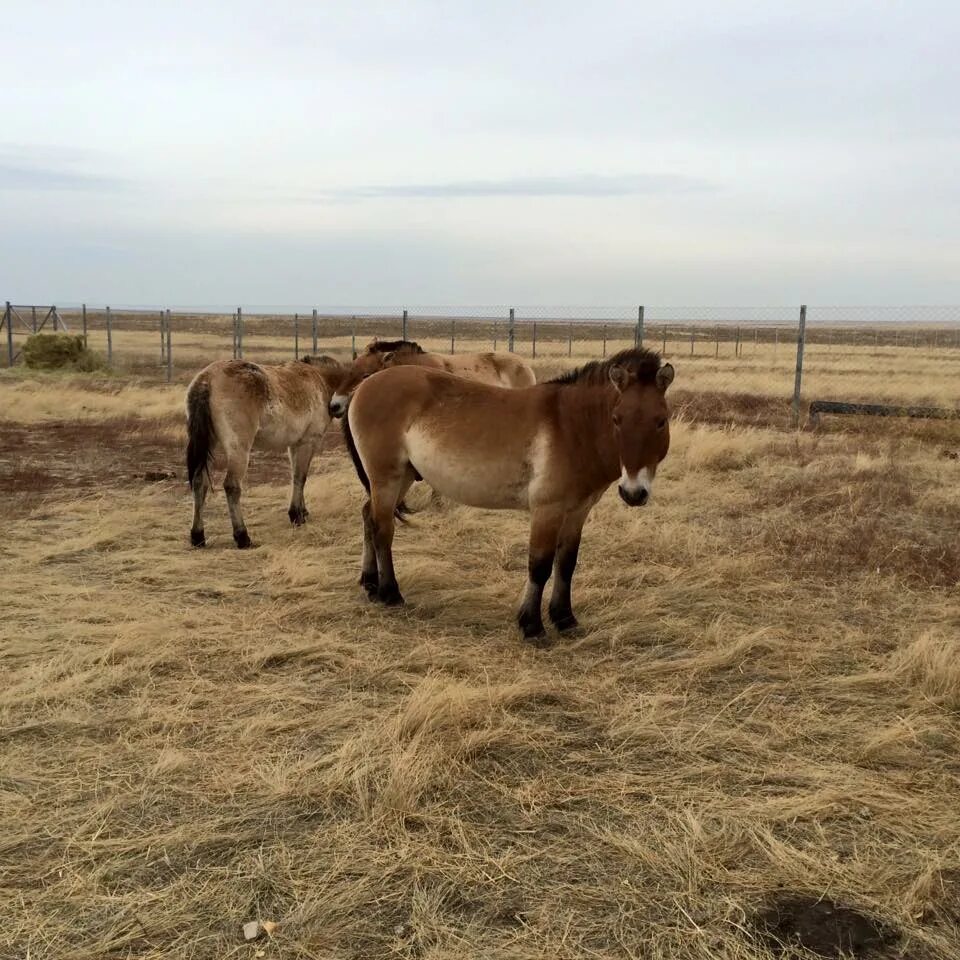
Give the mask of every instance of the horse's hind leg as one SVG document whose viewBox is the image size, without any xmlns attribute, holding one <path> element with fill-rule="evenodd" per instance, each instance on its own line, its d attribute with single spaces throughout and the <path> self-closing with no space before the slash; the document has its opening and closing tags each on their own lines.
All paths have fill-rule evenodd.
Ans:
<svg viewBox="0 0 960 960">
<path fill-rule="evenodd" d="M 563 515 L 556 510 L 540 509 L 532 512 L 528 564 L 528 581 L 517 619 L 524 638 L 540 645 L 544 645 L 545 632 L 541 611 L 543 590 L 551 574 Z"/>
<path fill-rule="evenodd" d="M 242 484 L 247 472 L 249 449 L 242 452 L 231 452 L 227 461 L 227 470 L 224 482 L 224 487 L 230 515 L 235 543 L 239 549 L 248 549 L 252 544 L 245 525 L 240 507 L 240 499 L 242 491 Z"/>
<path fill-rule="evenodd" d="M 203 509 L 206 498 L 211 486 L 208 470 L 205 468 L 198 471 L 194 476 L 192 483 L 192 489 L 194 501 L 194 511 L 191 532 L 191 544 L 195 547 L 205 547 L 205 535 L 202 516 Z"/>
<path fill-rule="evenodd" d="M 291 501 L 288 513 L 291 522 L 298 526 L 304 523 L 308 514 L 304 499 L 304 488 L 310 464 L 314 454 L 314 446 L 311 440 L 289 448 L 292 478 L 292 488 Z"/>
<path fill-rule="evenodd" d="M 389 606 L 404 604 L 395 575 L 392 554 L 392 545 L 395 529 L 395 510 L 414 481 L 413 471 L 407 468 L 402 479 L 372 485 L 370 503 L 370 525 L 378 572 L 377 599 Z"/>
<path fill-rule="evenodd" d="M 362 512 L 363 520 L 364 540 L 360 584 L 371 599 L 376 599 L 379 585 L 379 579 L 372 514 L 372 502 L 368 499 L 364 504 Z"/>
</svg>

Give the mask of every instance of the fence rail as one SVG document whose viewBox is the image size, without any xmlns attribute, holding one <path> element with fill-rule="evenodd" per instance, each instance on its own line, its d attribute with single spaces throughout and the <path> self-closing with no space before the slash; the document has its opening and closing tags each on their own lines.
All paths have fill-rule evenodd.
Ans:
<svg viewBox="0 0 960 960">
<path fill-rule="evenodd" d="M 7 365 L 17 364 L 25 340 L 36 333 L 68 331 L 82 336 L 91 350 L 101 355 L 114 373 L 182 382 L 210 360 L 235 357 L 275 363 L 313 353 L 328 353 L 345 361 L 374 338 L 416 340 L 427 350 L 442 353 L 509 351 L 531 359 L 541 376 L 642 343 L 678 365 L 678 386 L 703 393 L 764 397 L 780 403 L 798 422 L 803 399 L 829 398 L 844 402 L 878 402 L 952 408 L 960 405 L 960 306 L 893 308 L 869 307 L 674 308 L 643 306 L 616 308 L 539 307 L 296 309 L 234 308 L 197 310 L 77 305 L 62 307 L 6 303 L 0 325 L 5 330 Z"/>
</svg>

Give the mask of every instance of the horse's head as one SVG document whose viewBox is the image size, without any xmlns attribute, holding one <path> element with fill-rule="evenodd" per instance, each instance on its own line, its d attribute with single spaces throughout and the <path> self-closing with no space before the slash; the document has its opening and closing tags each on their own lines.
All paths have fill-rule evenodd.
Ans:
<svg viewBox="0 0 960 960">
<path fill-rule="evenodd" d="M 669 409 L 665 394 L 674 377 L 674 368 L 669 364 L 663 364 L 652 380 L 638 380 L 636 372 L 624 366 L 614 365 L 609 368 L 609 377 L 617 393 L 612 415 L 621 468 L 621 476 L 618 489 L 621 498 L 630 506 L 642 506 L 648 501 L 657 467 L 667 454 L 670 442 L 669 425 Z"/>
<path fill-rule="evenodd" d="M 382 369 L 403 361 L 404 357 L 423 352 L 419 345 L 410 341 L 383 341 L 373 340 L 367 347 L 365 352 L 355 357 L 353 364 L 342 379 L 330 402 L 329 409 L 331 416 L 339 418 L 345 413 L 350 395 L 363 380 Z"/>
<path fill-rule="evenodd" d="M 378 352 L 367 352 L 356 357 L 351 366 L 345 368 L 345 373 L 330 401 L 329 410 L 332 417 L 340 418 L 345 413 L 350 395 L 364 379 L 383 368 L 385 359 L 391 355 Z"/>
</svg>

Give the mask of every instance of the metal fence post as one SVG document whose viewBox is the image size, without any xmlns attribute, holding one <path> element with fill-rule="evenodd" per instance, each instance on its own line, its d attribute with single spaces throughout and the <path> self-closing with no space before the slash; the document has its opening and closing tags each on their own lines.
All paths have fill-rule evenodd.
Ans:
<svg viewBox="0 0 960 960">
<path fill-rule="evenodd" d="M 774 348 L 774 360 L 776 360 L 778 351 L 779 337 L 779 329 L 777 328 L 775 329 Z"/>
<path fill-rule="evenodd" d="M 691 328 L 690 339 L 690 356 L 692 357 L 694 356 L 695 342 L 695 331 Z"/>
<path fill-rule="evenodd" d="M 5 302 L 4 321 L 6 325 L 7 335 L 8 367 L 12 367 L 14 363 L 14 353 L 12 323 L 12 313 L 10 301 Z"/>
<path fill-rule="evenodd" d="M 532 358 L 535 359 L 536 357 L 537 333 L 537 324 L 536 320 L 533 320 L 532 325 Z"/>
<path fill-rule="evenodd" d="M 451 319 L 451 355 L 455 354 L 455 319 Z"/>
<path fill-rule="evenodd" d="M 635 346 L 642 347 L 644 339 L 644 306 L 641 304 L 638 308 L 638 315 L 635 339 Z"/>
<path fill-rule="evenodd" d="M 515 344 L 515 310 L 511 307 L 509 311 L 508 342 L 508 348 L 509 352 L 513 353 Z"/>
<path fill-rule="evenodd" d="M 294 323 L 294 348 L 295 360 L 299 360 L 299 314 L 295 312 Z"/>
<path fill-rule="evenodd" d="M 86 348 L 88 344 L 87 319 L 87 313 L 85 302 L 82 306 L 82 332 L 84 343 L 84 347 Z"/>
<path fill-rule="evenodd" d="M 237 317 L 236 310 L 232 316 L 232 354 L 233 360 L 237 358 Z"/>
<path fill-rule="evenodd" d="M 605 322 L 602 326 L 602 356 L 606 358 L 607 350 L 607 326 Z"/>
<path fill-rule="evenodd" d="M 792 404 L 794 426 L 799 426 L 800 410 L 800 402 L 804 348 L 805 340 L 806 306 L 801 304 L 798 331 L 794 392 Z"/>
<path fill-rule="evenodd" d="M 316 307 L 312 312 L 312 350 L 314 356 L 318 353 L 318 316 Z"/>
<path fill-rule="evenodd" d="M 401 339 L 405 341 L 408 339 L 408 310 L 404 308 L 402 315 Z M 451 347 L 451 353 L 454 351 Z"/>
<path fill-rule="evenodd" d="M 720 326 L 717 324 L 715 334 L 715 358 L 718 358 L 719 354 L 720 330 Z"/>
<path fill-rule="evenodd" d="M 112 326 L 111 311 L 109 306 L 106 306 L 106 322 L 107 344 L 107 361 L 108 367 L 112 365 Z"/>
<path fill-rule="evenodd" d="M 357 354 L 356 345 L 356 315 L 353 315 L 351 319 L 351 342 L 352 356 L 355 360 Z"/>
<path fill-rule="evenodd" d="M 55 305 L 51 305 L 50 312 L 51 317 L 53 322 L 53 332 L 56 333 L 58 329 L 58 316 L 57 311 Z"/>
<path fill-rule="evenodd" d="M 667 355 L 667 329 L 666 324 L 663 329 L 662 340 L 662 349 L 661 354 L 664 359 Z"/>
<path fill-rule="evenodd" d="M 166 340 L 166 375 L 167 383 L 172 383 L 172 327 L 170 313 L 168 308 L 165 312 Z"/>
<path fill-rule="evenodd" d="M 162 365 L 165 360 L 165 346 L 166 342 L 165 337 L 165 315 L 163 310 L 160 310 L 159 315 L 159 326 L 160 338 L 161 354 L 160 359 Z"/>
<path fill-rule="evenodd" d="M 32 324 L 32 331 L 34 335 L 38 332 L 36 312 L 36 305 L 31 306 Z"/>
<path fill-rule="evenodd" d="M 567 356 L 570 357 L 572 356 L 572 322 L 568 326 L 568 349 Z"/>
<path fill-rule="evenodd" d="M 493 352 L 496 352 L 497 348 L 498 322 L 496 319 L 493 322 Z"/>
<path fill-rule="evenodd" d="M 237 311 L 237 357 L 242 360 L 243 357 L 243 321 L 242 308 L 238 306 Z"/>
<path fill-rule="evenodd" d="M 741 353 L 741 329 L 739 324 L 736 329 L 735 350 L 735 357 L 740 357 Z"/>
</svg>

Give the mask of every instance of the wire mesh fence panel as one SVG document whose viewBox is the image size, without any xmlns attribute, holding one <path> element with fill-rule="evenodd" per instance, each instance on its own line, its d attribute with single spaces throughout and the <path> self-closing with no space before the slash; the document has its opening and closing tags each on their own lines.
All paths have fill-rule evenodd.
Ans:
<svg viewBox="0 0 960 960">
<path fill-rule="evenodd" d="M 638 343 L 658 352 L 678 369 L 674 395 L 689 403 L 694 394 L 700 407 L 763 404 L 780 415 L 788 411 L 796 376 L 799 307 L 735 308 L 633 306 L 605 307 L 422 306 L 377 308 L 209 308 L 202 311 L 71 305 L 67 308 L 10 304 L 10 343 L 21 363 L 23 346 L 35 332 L 85 333 L 87 345 L 115 374 L 184 382 L 210 361 L 238 356 L 255 362 L 278 363 L 318 352 L 348 362 L 374 339 L 417 341 L 423 349 L 439 354 L 511 351 L 532 364 L 541 380 L 588 361 L 609 357 Z M 801 395 L 804 403 L 814 399 L 960 408 L 960 307 L 820 307 L 807 310 Z"/>
<path fill-rule="evenodd" d="M 705 405 L 711 396 L 723 395 L 769 401 L 770 409 L 785 411 L 794 388 L 799 307 L 732 308 L 676 307 L 668 308 L 653 306 L 645 308 L 644 345 L 656 350 L 677 368 L 676 391 L 680 393 L 697 392 Z"/>
<path fill-rule="evenodd" d="M 824 307 L 810 307 L 806 334 L 803 385 L 805 398 L 850 402 L 915 405 L 960 408 L 960 307 Z"/>
</svg>

